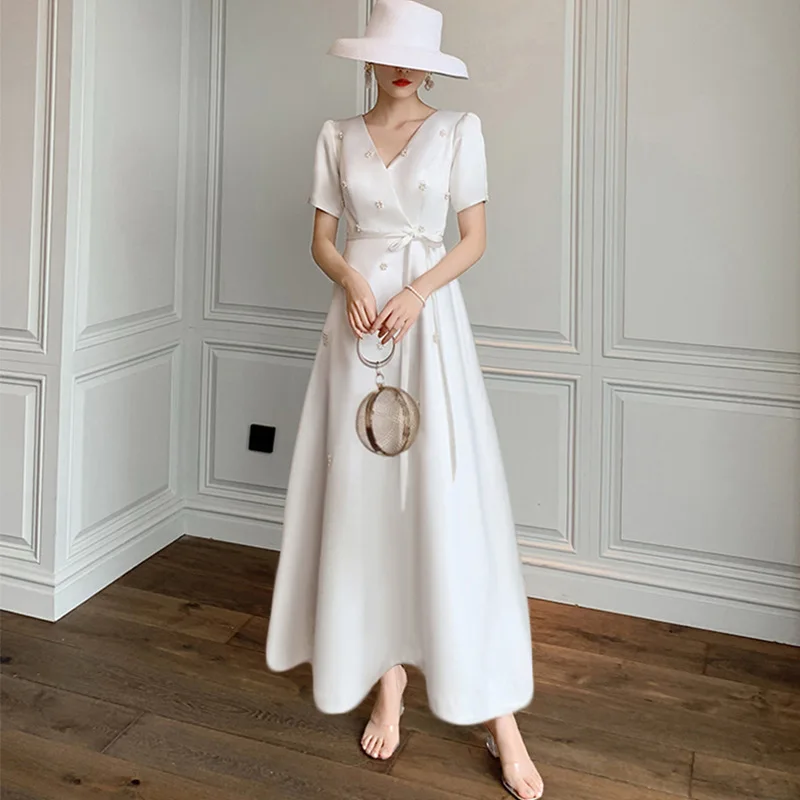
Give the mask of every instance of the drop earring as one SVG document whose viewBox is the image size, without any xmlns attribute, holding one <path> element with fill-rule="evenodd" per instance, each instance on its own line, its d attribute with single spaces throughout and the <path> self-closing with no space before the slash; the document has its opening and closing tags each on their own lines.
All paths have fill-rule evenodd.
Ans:
<svg viewBox="0 0 800 800">
<path fill-rule="evenodd" d="M 435 83 L 431 73 L 428 73 L 424 80 L 424 86 L 426 90 L 430 91 L 434 87 Z"/>
</svg>

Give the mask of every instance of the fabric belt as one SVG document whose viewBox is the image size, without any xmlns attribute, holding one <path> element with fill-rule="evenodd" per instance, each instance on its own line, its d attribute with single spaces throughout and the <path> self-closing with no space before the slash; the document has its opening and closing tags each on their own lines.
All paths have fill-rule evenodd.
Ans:
<svg viewBox="0 0 800 800">
<path fill-rule="evenodd" d="M 409 284 L 413 279 L 410 273 L 411 260 L 408 247 L 412 242 L 417 241 L 424 245 L 426 271 L 434 266 L 431 250 L 443 244 L 442 234 L 436 233 L 428 233 L 422 226 L 408 226 L 399 231 L 391 232 L 368 231 L 363 229 L 348 231 L 347 240 L 370 239 L 384 239 L 390 242 L 387 249 L 391 251 L 406 250 L 403 262 L 403 285 Z M 435 329 L 439 338 L 437 349 L 443 392 L 446 408 L 450 451 L 451 475 L 454 481 L 456 472 L 456 443 L 452 403 L 444 356 L 443 335 L 436 291 L 426 300 L 432 307 Z M 406 507 L 408 484 L 408 450 L 399 455 L 401 476 L 401 509 Z M 406 356 L 402 341 L 399 348 L 400 364 L 400 388 L 408 392 L 409 380 L 409 360 Z"/>
</svg>

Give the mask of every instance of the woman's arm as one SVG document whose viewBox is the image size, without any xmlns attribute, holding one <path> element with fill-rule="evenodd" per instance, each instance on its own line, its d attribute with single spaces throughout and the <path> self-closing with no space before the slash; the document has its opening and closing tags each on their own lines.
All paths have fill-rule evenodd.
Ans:
<svg viewBox="0 0 800 800">
<path fill-rule="evenodd" d="M 485 252 L 486 240 L 486 225 L 485 202 L 480 202 L 461 211 L 457 216 L 461 240 L 432 268 L 413 281 L 411 285 L 425 298 L 435 291 L 461 275 L 478 261 Z"/>
<path fill-rule="evenodd" d="M 335 246 L 338 218 L 318 208 L 315 212 L 311 250 L 314 261 L 327 276 L 342 287 L 347 292 L 347 313 L 351 327 L 356 335 L 362 336 L 369 331 L 376 317 L 376 303 L 372 290 L 364 276 L 348 264 Z"/>
</svg>

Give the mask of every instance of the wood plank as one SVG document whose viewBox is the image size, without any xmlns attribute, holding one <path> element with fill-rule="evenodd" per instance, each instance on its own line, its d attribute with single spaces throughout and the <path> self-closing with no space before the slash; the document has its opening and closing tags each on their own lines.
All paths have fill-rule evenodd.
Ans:
<svg viewBox="0 0 800 800">
<path fill-rule="evenodd" d="M 228 779 L 226 786 L 207 787 L 201 782 L 180 777 L 74 746 L 44 739 L 19 731 L 4 731 L 0 736 L 3 773 L 3 797 L 25 798 L 30 797 L 40 800 L 84 800 L 89 797 L 99 800 L 118 798 L 128 800 L 135 797 L 151 800 L 239 800 L 244 797 L 257 799 L 256 787 L 249 787 L 242 781 Z"/>
<path fill-rule="evenodd" d="M 45 640 L 69 645 L 89 654 L 115 653 L 120 657 L 144 660 L 155 668 L 160 668 L 174 677 L 185 676 L 230 686 L 242 686 L 247 689 L 261 684 L 266 696 L 311 695 L 311 672 L 305 665 L 286 673 L 273 673 L 266 669 L 264 651 L 233 647 L 171 631 L 109 617 L 86 603 L 55 623 L 14 615 L 6 621 L 6 630 Z"/>
<path fill-rule="evenodd" d="M 252 617 L 248 614 L 173 597 L 165 594 L 112 584 L 88 600 L 79 608 L 105 614 L 114 618 L 162 628 L 217 642 L 226 642 Z"/>
<path fill-rule="evenodd" d="M 0 679 L 0 706 L 2 710 L 2 724 L 4 729 L 21 731 L 45 738 L 98 751 L 102 750 L 141 714 L 138 710 L 64 691 L 4 674 Z"/>
<path fill-rule="evenodd" d="M 677 626 L 672 626 L 677 636 L 691 640 L 704 642 L 710 645 L 718 645 L 724 647 L 732 647 L 779 658 L 796 659 L 800 658 L 800 647 L 793 645 L 713 631 L 697 628 Z"/>
<path fill-rule="evenodd" d="M 252 616 L 236 633 L 229 641 L 229 644 L 245 648 L 262 651 L 265 651 L 269 623 L 268 619 L 262 616 Z"/>
<path fill-rule="evenodd" d="M 46 641 L 7 631 L 2 640 L 2 654 L 11 659 L 2 671 L 43 684 L 157 714 L 172 719 L 200 725 L 305 752 L 345 764 L 358 765 L 364 762 L 358 743 L 368 711 L 360 708 L 358 713 L 336 716 L 321 714 L 309 701 L 266 683 L 239 680 L 227 685 L 176 671 L 172 663 L 143 648 L 138 657 L 121 647 L 96 648 L 88 651 L 67 644 Z M 377 761 L 368 765 L 373 770 L 386 771 L 387 762 Z"/>
<path fill-rule="evenodd" d="M 538 680 L 551 684 L 573 686 L 603 694 L 610 693 L 637 701 L 643 706 L 659 706 L 706 714 L 718 718 L 754 725 L 785 729 L 800 738 L 800 695 L 728 680 L 633 662 L 591 653 L 581 653 L 565 648 L 537 643 L 534 647 L 534 672 Z"/>
<path fill-rule="evenodd" d="M 762 653 L 752 650 L 714 644 L 709 646 L 706 669 L 707 675 L 800 694 L 800 647 L 788 652 L 782 647 L 780 655 L 773 653 L 767 657 Z"/>
<path fill-rule="evenodd" d="M 238 578 L 228 573 L 226 561 L 218 563 L 216 575 L 204 569 L 192 569 L 173 564 L 158 553 L 117 580 L 117 585 L 164 594 L 190 602 L 194 602 L 242 613 L 266 616 L 270 611 L 272 592 L 271 585 L 257 583 Z"/>
<path fill-rule="evenodd" d="M 477 800 L 496 800 L 504 795 L 500 780 L 501 772 L 498 762 L 489 755 L 485 748 L 446 740 L 415 733 L 393 766 L 392 775 L 416 782 L 420 786 L 430 786 L 447 790 Z M 552 765 L 540 760 L 538 767 L 545 783 L 545 796 L 550 800 L 675 800 L 676 795 L 652 790 Z"/>
<path fill-rule="evenodd" d="M 548 644 L 701 674 L 704 666 L 706 646 L 704 642 L 686 638 L 676 633 L 673 626 L 658 622 L 552 602 L 529 599 L 529 613 L 533 641 L 538 644 Z"/>
<path fill-rule="evenodd" d="M 151 560 L 167 562 L 173 566 L 197 572 L 202 572 L 209 576 L 223 576 L 261 586 L 273 587 L 279 558 L 279 552 L 199 537 L 184 536 L 153 555 Z M 224 564 L 224 570 L 219 568 Z"/>
<path fill-rule="evenodd" d="M 206 784 L 214 784 L 220 776 L 235 776 L 261 786 L 261 797 L 295 798 L 305 800 L 310 797 L 340 800 L 408 800 L 450 800 L 453 795 L 428 787 L 414 786 L 412 791 L 404 781 L 363 767 L 371 766 L 371 760 L 363 755 L 360 766 L 345 766 L 312 756 L 244 738 L 162 718 L 155 715 L 146 715 L 113 744 L 109 752 L 127 760 L 184 776 L 196 776 Z"/>
<path fill-rule="evenodd" d="M 770 800 L 797 800 L 800 796 L 800 777 L 727 760 L 699 754 L 695 760 L 692 785 L 692 797 L 696 800 Z"/>
<path fill-rule="evenodd" d="M 529 709 L 517 715 L 521 730 L 534 744 L 539 718 L 556 719 L 570 726 L 582 726 L 667 746 L 745 762 L 755 765 L 800 774 L 800 738 L 788 735 L 786 731 L 742 723 L 704 713 L 650 703 L 621 696 L 614 691 L 602 692 L 590 691 L 576 686 L 554 685 L 538 681 L 534 701 Z"/>
</svg>

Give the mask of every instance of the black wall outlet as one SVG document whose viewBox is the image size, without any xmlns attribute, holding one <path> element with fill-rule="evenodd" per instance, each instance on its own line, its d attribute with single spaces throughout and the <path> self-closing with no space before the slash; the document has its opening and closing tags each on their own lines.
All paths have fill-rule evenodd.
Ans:
<svg viewBox="0 0 800 800">
<path fill-rule="evenodd" d="M 252 451 L 268 453 L 272 453 L 274 449 L 275 431 L 275 427 L 252 424 L 250 427 L 248 449 Z"/>
</svg>

